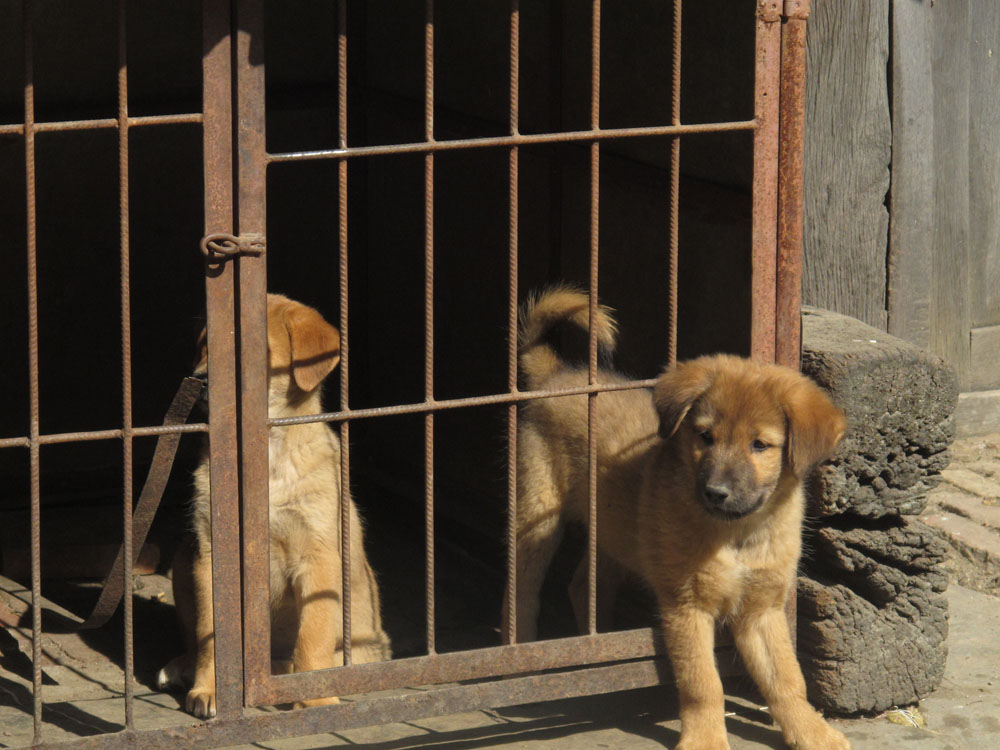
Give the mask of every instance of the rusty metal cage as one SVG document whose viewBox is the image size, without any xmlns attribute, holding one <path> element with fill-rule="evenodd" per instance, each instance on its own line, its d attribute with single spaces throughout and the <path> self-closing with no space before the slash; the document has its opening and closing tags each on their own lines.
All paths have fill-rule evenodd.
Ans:
<svg viewBox="0 0 1000 750">
<path fill-rule="evenodd" d="M 130 115 L 127 1 L 118 2 L 117 117 L 101 119 L 35 120 L 33 0 L 24 0 L 20 20 L 23 30 L 23 121 L 0 125 L 0 136 L 21 140 L 26 184 L 28 430 L 0 435 L 0 450 L 26 451 L 29 470 L 34 746 L 53 746 L 43 731 L 41 548 L 42 446 L 118 440 L 122 450 L 124 595 L 124 730 L 57 744 L 78 747 L 206 747 L 301 735 L 484 707 L 495 707 L 658 684 L 663 678 L 664 657 L 651 627 L 600 634 L 597 627 L 597 445 L 590 431 L 589 619 L 587 635 L 516 644 L 515 543 L 517 408 L 524 400 L 586 393 L 593 423 L 599 393 L 616 388 L 646 388 L 653 380 L 635 380 L 624 386 L 597 382 L 597 333 L 590 331 L 588 349 L 589 386 L 562 391 L 530 392 L 518 388 L 517 341 L 519 286 L 520 159 L 524 149 L 547 144 L 579 144 L 589 155 L 589 284 L 592 316 L 598 300 L 602 149 L 610 142 L 655 138 L 669 149 L 669 244 L 662 313 L 667 320 L 666 361 L 677 358 L 680 159 L 681 140 L 697 134 L 743 132 L 753 139 L 749 353 L 757 359 L 797 366 L 799 353 L 803 88 L 808 0 L 744 0 L 745 12 L 726 23 L 755 24 L 753 117 L 739 121 L 684 123 L 681 118 L 681 0 L 673 1 L 670 121 L 641 127 L 601 128 L 601 1 L 592 0 L 587 10 L 590 34 L 589 127 L 522 133 L 519 120 L 521 19 L 519 0 L 511 0 L 506 18 L 509 43 L 506 133 L 499 135 L 441 139 L 436 130 L 434 0 L 425 0 L 423 30 L 423 134 L 413 142 L 355 145 L 349 141 L 347 0 L 337 2 L 335 147 L 271 152 L 265 138 L 264 0 L 205 0 L 203 4 L 202 112 L 136 116 Z M 423 474 L 425 655 L 372 664 L 351 664 L 350 586 L 344 592 L 345 667 L 297 674 L 271 675 L 268 599 L 268 429 L 310 421 L 329 422 L 341 435 L 343 486 L 352 483 L 351 428 L 360 422 L 412 414 L 423 420 Z M 118 158 L 122 401 L 119 428 L 45 434 L 41 428 L 36 193 L 36 135 L 77 130 L 104 130 L 117 134 Z M 133 549 L 133 443 L 142 436 L 206 432 L 211 445 L 213 566 L 215 623 L 218 718 L 206 723 L 161 729 L 137 727 L 134 716 Z M 169 427 L 136 424 L 134 417 L 130 216 L 130 134 L 138 129 L 179 124 L 200 126 L 203 144 L 205 264 L 208 343 L 212 381 L 209 422 Z M 339 270 L 340 383 L 337 410 L 304 418 L 268 419 L 266 382 L 267 190 L 270 166 L 306 162 L 332 163 L 337 173 L 336 248 Z M 411 402 L 351 408 L 351 319 L 349 315 L 349 175 L 356 162 L 402 155 L 423 159 L 423 278 L 411 281 L 423 289 L 423 398 Z M 508 185 L 506 387 L 502 392 L 458 398 L 436 398 L 435 373 L 435 173 L 440 155 L 488 149 L 506 158 Z M 442 412 L 490 405 L 506 410 L 508 644 L 440 654 L 436 644 L 435 420 Z M 323 696 L 367 694 L 367 698 L 294 712 L 255 712 L 252 708 Z M 344 548 L 351 544 L 346 503 L 342 523 Z M 343 581 L 350 581 L 350 555 L 344 554 Z M 427 688 L 402 694 L 395 688 Z"/>
</svg>

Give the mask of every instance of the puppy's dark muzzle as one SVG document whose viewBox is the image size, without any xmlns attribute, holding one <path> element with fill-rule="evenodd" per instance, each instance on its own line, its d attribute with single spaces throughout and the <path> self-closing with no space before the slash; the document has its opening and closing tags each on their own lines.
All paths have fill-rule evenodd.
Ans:
<svg viewBox="0 0 1000 750">
<path fill-rule="evenodd" d="M 709 515 L 726 520 L 738 520 L 751 514 L 763 504 L 764 494 L 745 492 L 725 481 L 708 481 L 700 484 L 699 499 L 702 506 Z"/>
</svg>

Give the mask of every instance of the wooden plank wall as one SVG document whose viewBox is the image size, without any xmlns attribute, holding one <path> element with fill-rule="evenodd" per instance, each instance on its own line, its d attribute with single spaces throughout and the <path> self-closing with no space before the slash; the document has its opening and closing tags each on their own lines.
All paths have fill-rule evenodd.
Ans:
<svg viewBox="0 0 1000 750">
<path fill-rule="evenodd" d="M 969 123 L 970 83 L 968 47 L 970 0 L 950 0 L 947 10 L 923 3 L 931 17 L 933 63 L 931 80 L 933 87 L 933 139 L 934 225 L 932 252 L 930 350 L 953 364 L 958 370 L 962 384 L 967 386 L 969 365 L 969 327 L 971 302 L 969 292 Z M 904 288 L 899 290 L 904 304 L 908 291 Z M 905 152 L 896 155 L 900 159 L 908 157 Z M 890 315 L 890 332 L 894 328 Z"/>
<path fill-rule="evenodd" d="M 803 302 L 846 314 L 884 330 L 886 326 L 886 250 L 889 219 L 885 203 L 889 187 L 889 166 L 892 146 L 887 75 L 889 48 L 889 0 L 814 0 L 808 29 L 804 198 L 804 239 Z"/>
<path fill-rule="evenodd" d="M 892 49 L 892 109 L 897 125 L 893 131 L 892 189 L 890 199 L 890 245 L 887 302 L 890 328 L 894 334 L 923 348 L 929 348 L 931 323 L 931 287 L 934 215 L 934 105 L 932 71 L 933 36 L 929 3 L 906 1 L 893 3 Z"/>
<path fill-rule="evenodd" d="M 970 60 L 969 173 L 970 217 L 969 225 L 970 265 L 971 334 L 970 345 L 970 390 L 1000 389 L 1000 125 L 1000 4 L 994 0 L 974 0 L 970 5 L 970 32 L 968 50 Z"/>
<path fill-rule="evenodd" d="M 1000 112 L 1000 5 L 994 0 L 953 0 L 935 4 L 910 0 L 892 0 L 893 165 L 888 275 L 888 331 L 937 353 L 956 368 L 964 392 L 1000 388 L 1000 167 L 1000 130 L 996 126 Z"/>
<path fill-rule="evenodd" d="M 943 357 L 956 369 L 963 391 L 1000 390 L 1000 126 L 1000 1 L 983 0 L 814 0 L 809 28 L 805 168 L 804 302 L 854 316 Z"/>
</svg>

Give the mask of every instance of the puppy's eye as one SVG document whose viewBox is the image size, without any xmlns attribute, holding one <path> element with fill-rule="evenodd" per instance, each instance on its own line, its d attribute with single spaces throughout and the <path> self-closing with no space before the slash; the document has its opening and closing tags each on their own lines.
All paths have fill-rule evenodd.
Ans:
<svg viewBox="0 0 1000 750">
<path fill-rule="evenodd" d="M 714 438 L 710 430 L 706 430 L 698 432 L 698 434 L 702 441 L 707 445 L 712 445 L 714 442 Z"/>
<path fill-rule="evenodd" d="M 759 439 L 752 441 L 751 448 L 753 452 L 762 452 L 766 450 L 771 447 L 769 444 Z"/>
</svg>

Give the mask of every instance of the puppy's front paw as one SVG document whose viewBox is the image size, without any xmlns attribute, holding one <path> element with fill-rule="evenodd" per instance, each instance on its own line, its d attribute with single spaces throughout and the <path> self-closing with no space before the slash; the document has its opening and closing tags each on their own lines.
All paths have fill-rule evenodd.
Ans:
<svg viewBox="0 0 1000 750">
<path fill-rule="evenodd" d="M 684 733 L 682 730 L 682 735 L 676 747 L 676 750 L 730 750 L 730 746 L 725 732 L 719 733 L 715 732 L 707 733 Z"/>
<path fill-rule="evenodd" d="M 816 721 L 812 722 L 803 730 L 790 737 L 785 738 L 792 750 L 851 750 L 851 744 L 844 734 L 830 725 L 817 714 Z"/>
<path fill-rule="evenodd" d="M 293 704 L 293 708 L 297 709 L 320 706 L 340 704 L 339 697 L 328 697 L 326 698 L 312 699 L 304 701 L 300 701 Z"/>
<path fill-rule="evenodd" d="M 186 710 L 201 719 L 208 719 L 216 717 L 216 695 L 214 690 L 204 688 L 194 687 L 188 693 L 186 699 Z"/>
</svg>

